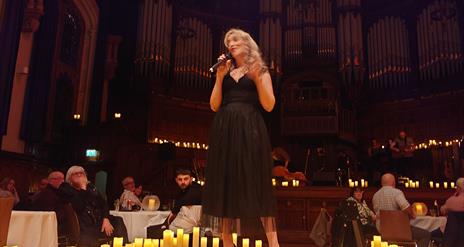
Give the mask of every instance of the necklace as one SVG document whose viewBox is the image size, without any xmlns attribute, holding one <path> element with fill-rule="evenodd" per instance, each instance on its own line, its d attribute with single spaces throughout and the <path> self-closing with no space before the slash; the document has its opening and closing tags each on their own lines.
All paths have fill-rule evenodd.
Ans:
<svg viewBox="0 0 464 247">
<path fill-rule="evenodd" d="M 237 84 L 241 78 L 248 72 L 248 70 L 246 66 L 242 66 L 234 69 L 230 72 L 230 75 L 234 80 Z"/>
</svg>

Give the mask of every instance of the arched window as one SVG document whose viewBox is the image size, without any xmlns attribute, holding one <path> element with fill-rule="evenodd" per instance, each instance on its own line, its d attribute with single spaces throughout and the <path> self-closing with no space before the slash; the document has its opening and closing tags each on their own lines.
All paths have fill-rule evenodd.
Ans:
<svg viewBox="0 0 464 247">
<path fill-rule="evenodd" d="M 65 63 L 72 66 L 76 66 L 78 59 L 79 45 L 81 37 L 82 29 L 80 22 L 78 19 L 78 15 L 75 14 L 74 11 L 69 8 L 67 8 L 65 12 L 64 20 L 63 25 L 63 30 L 61 38 L 60 60 Z"/>
</svg>

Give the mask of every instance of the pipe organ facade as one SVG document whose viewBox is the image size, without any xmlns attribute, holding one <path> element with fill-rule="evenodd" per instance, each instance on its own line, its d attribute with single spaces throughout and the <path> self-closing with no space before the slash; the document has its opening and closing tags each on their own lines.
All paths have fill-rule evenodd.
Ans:
<svg viewBox="0 0 464 247">
<path fill-rule="evenodd" d="M 407 86 L 411 70 L 408 31 L 407 32 L 405 21 L 398 17 L 387 16 L 379 20 L 371 26 L 368 31 L 368 49 L 369 83 L 369 87 L 378 89 L 385 88 L 398 88 L 403 86 Z"/>
<path fill-rule="evenodd" d="M 145 0 L 140 1 L 139 10 L 139 16 L 137 38 L 136 65 L 138 74 L 144 77 L 150 78 L 156 76 L 161 77 L 165 77 L 169 76 L 171 45 L 172 19 L 173 21 L 172 11 L 173 7 L 171 1 L 163 0 Z"/>
<path fill-rule="evenodd" d="M 450 76 L 463 71 L 463 56 L 461 34 L 458 21 L 455 1 L 450 1 L 438 0 L 429 5 L 421 11 L 417 19 L 418 52 L 419 64 L 419 72 L 421 80 L 434 80 L 446 76 Z"/>
</svg>

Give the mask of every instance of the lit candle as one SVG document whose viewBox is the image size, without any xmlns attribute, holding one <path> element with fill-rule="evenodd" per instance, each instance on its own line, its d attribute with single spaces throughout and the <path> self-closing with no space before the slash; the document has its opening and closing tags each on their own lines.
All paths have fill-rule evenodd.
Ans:
<svg viewBox="0 0 464 247">
<path fill-rule="evenodd" d="M 121 237 L 122 238 L 115 237 L 113 240 L 113 247 L 122 247 L 123 245 L 123 238 Z"/>
<path fill-rule="evenodd" d="M 375 247 L 375 245 L 374 241 L 371 241 L 371 247 Z"/>
<path fill-rule="evenodd" d="M 249 247 L 249 239 L 247 238 L 243 238 L 242 243 L 242 247 Z"/>
<path fill-rule="evenodd" d="M 112 247 L 108 244 L 103 244 L 99 247 Z"/>
<path fill-rule="evenodd" d="M 219 238 L 215 237 L 214 239 L 213 237 L 213 247 L 219 247 Z"/>
<path fill-rule="evenodd" d="M 125 247 L 133 247 L 135 246 L 131 243 L 126 243 Z"/>
<path fill-rule="evenodd" d="M 388 246 L 390 247 L 398 247 L 398 245 L 394 244 L 390 245 Z"/>
<path fill-rule="evenodd" d="M 236 247 L 237 245 L 237 233 L 232 233 L 232 237 L 233 243 Z"/>
<path fill-rule="evenodd" d="M 423 208 L 421 204 L 416 204 L 416 211 L 418 215 L 422 215 Z"/>
<path fill-rule="evenodd" d="M 440 184 L 438 183 L 436 183 L 435 186 L 437 189 L 440 188 Z"/>
<path fill-rule="evenodd" d="M 353 182 L 353 180 L 351 178 L 347 181 L 349 181 L 349 183 Z"/>
<path fill-rule="evenodd" d="M 292 180 L 292 186 L 295 187 L 296 185 L 296 180 Z"/>
<path fill-rule="evenodd" d="M 164 245 L 164 240 L 160 239 L 159 242 L 159 247 L 163 247 Z M 156 246 L 155 245 L 155 247 L 156 247 Z"/>
<path fill-rule="evenodd" d="M 184 236 L 183 232 L 184 233 L 183 229 L 177 229 L 177 235 L 176 233 L 177 241 L 177 245 L 174 246 L 181 247 L 183 246 L 183 234 Z"/>
<path fill-rule="evenodd" d="M 152 239 L 144 239 L 143 246 L 144 247 L 153 247 L 153 244 Z"/>
<path fill-rule="evenodd" d="M 272 185 L 275 186 L 277 185 L 276 180 L 275 178 L 272 178 Z"/>
<path fill-rule="evenodd" d="M 432 188 L 434 187 L 434 182 L 433 181 L 429 181 L 429 185 L 431 189 Z"/>
<path fill-rule="evenodd" d="M 288 181 L 283 181 L 282 184 L 283 187 L 288 187 Z"/>
<path fill-rule="evenodd" d="M 256 240 L 255 243 L 255 247 L 262 247 L 262 241 L 260 240 Z"/>
<path fill-rule="evenodd" d="M 148 210 L 153 211 L 155 210 L 155 199 L 151 198 L 150 198 L 148 202 Z"/>
<path fill-rule="evenodd" d="M 416 188 L 419 188 L 419 181 L 417 181 L 415 182 Z"/>
<path fill-rule="evenodd" d="M 443 182 L 444 188 L 447 189 L 448 187 L 448 183 L 447 182 Z"/>
<path fill-rule="evenodd" d="M 163 232 L 163 239 L 164 247 L 175 247 L 172 245 L 173 241 L 173 232 L 170 230 L 166 230 L 164 231 Z"/>
<path fill-rule="evenodd" d="M 381 242 L 381 247 L 388 247 L 388 242 Z"/>
<path fill-rule="evenodd" d="M 134 241 L 135 247 L 143 247 L 143 238 L 135 238 Z"/>
<path fill-rule="evenodd" d="M 450 184 L 452 189 L 453 188 L 454 189 L 455 188 L 455 184 L 456 183 L 452 182 Z"/>
<path fill-rule="evenodd" d="M 183 243 L 182 247 L 189 247 L 189 234 L 185 234 L 183 235 L 183 239 L 182 243 Z"/>
<path fill-rule="evenodd" d="M 381 247 L 381 236 L 375 235 L 373 237 L 374 247 Z"/>
<path fill-rule="evenodd" d="M 207 247 L 207 238 L 205 237 L 201 237 L 201 247 Z"/>
<path fill-rule="evenodd" d="M 365 181 L 365 186 L 367 189 L 368 185 L 368 181 Z"/>
<path fill-rule="evenodd" d="M 403 185 L 405 185 L 405 188 L 409 188 L 409 183 L 407 182 Z"/>
<path fill-rule="evenodd" d="M 177 238 L 173 238 L 172 241 L 171 245 L 172 247 L 176 247 L 177 245 L 177 241 L 178 239 Z"/>
<path fill-rule="evenodd" d="M 296 187 L 299 187 L 299 180 L 296 180 Z"/>
<path fill-rule="evenodd" d="M 363 179 L 361 179 L 361 187 L 365 187 L 365 180 Z"/>
<path fill-rule="evenodd" d="M 193 230 L 193 236 L 192 243 L 192 247 L 198 247 L 199 243 L 199 229 L 200 231 L 199 227 L 194 227 Z"/>
<path fill-rule="evenodd" d="M 159 247 L 160 245 L 160 240 L 159 239 L 156 239 L 152 240 L 152 243 L 153 247 Z"/>
<path fill-rule="evenodd" d="M 354 186 L 354 182 L 352 181 L 349 182 L 349 187 L 353 188 Z"/>
<path fill-rule="evenodd" d="M 354 181 L 354 186 L 357 187 L 358 187 L 358 181 Z"/>
</svg>

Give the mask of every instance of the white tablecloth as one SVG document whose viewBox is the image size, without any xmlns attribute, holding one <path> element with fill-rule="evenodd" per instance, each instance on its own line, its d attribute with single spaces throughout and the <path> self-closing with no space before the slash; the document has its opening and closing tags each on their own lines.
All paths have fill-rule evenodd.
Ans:
<svg viewBox="0 0 464 247">
<path fill-rule="evenodd" d="M 164 219 L 170 214 L 170 211 L 140 211 L 136 212 L 116 211 L 110 211 L 110 214 L 114 216 L 119 216 L 123 218 L 126 227 L 128 232 L 128 237 L 130 242 L 134 242 L 134 238 L 146 238 L 146 228 L 151 218 L 156 217 L 160 217 Z"/>
<path fill-rule="evenodd" d="M 443 216 L 438 217 L 428 216 L 417 216 L 415 219 L 411 219 L 410 223 L 414 226 L 430 231 L 430 232 L 437 229 L 438 227 L 443 233 L 446 225 L 447 219 L 447 218 Z"/>
<path fill-rule="evenodd" d="M 58 245 L 57 220 L 55 212 L 24 211 L 12 211 L 8 233 L 7 242 L 7 246 L 16 245 L 20 247 L 57 247 Z"/>
</svg>

